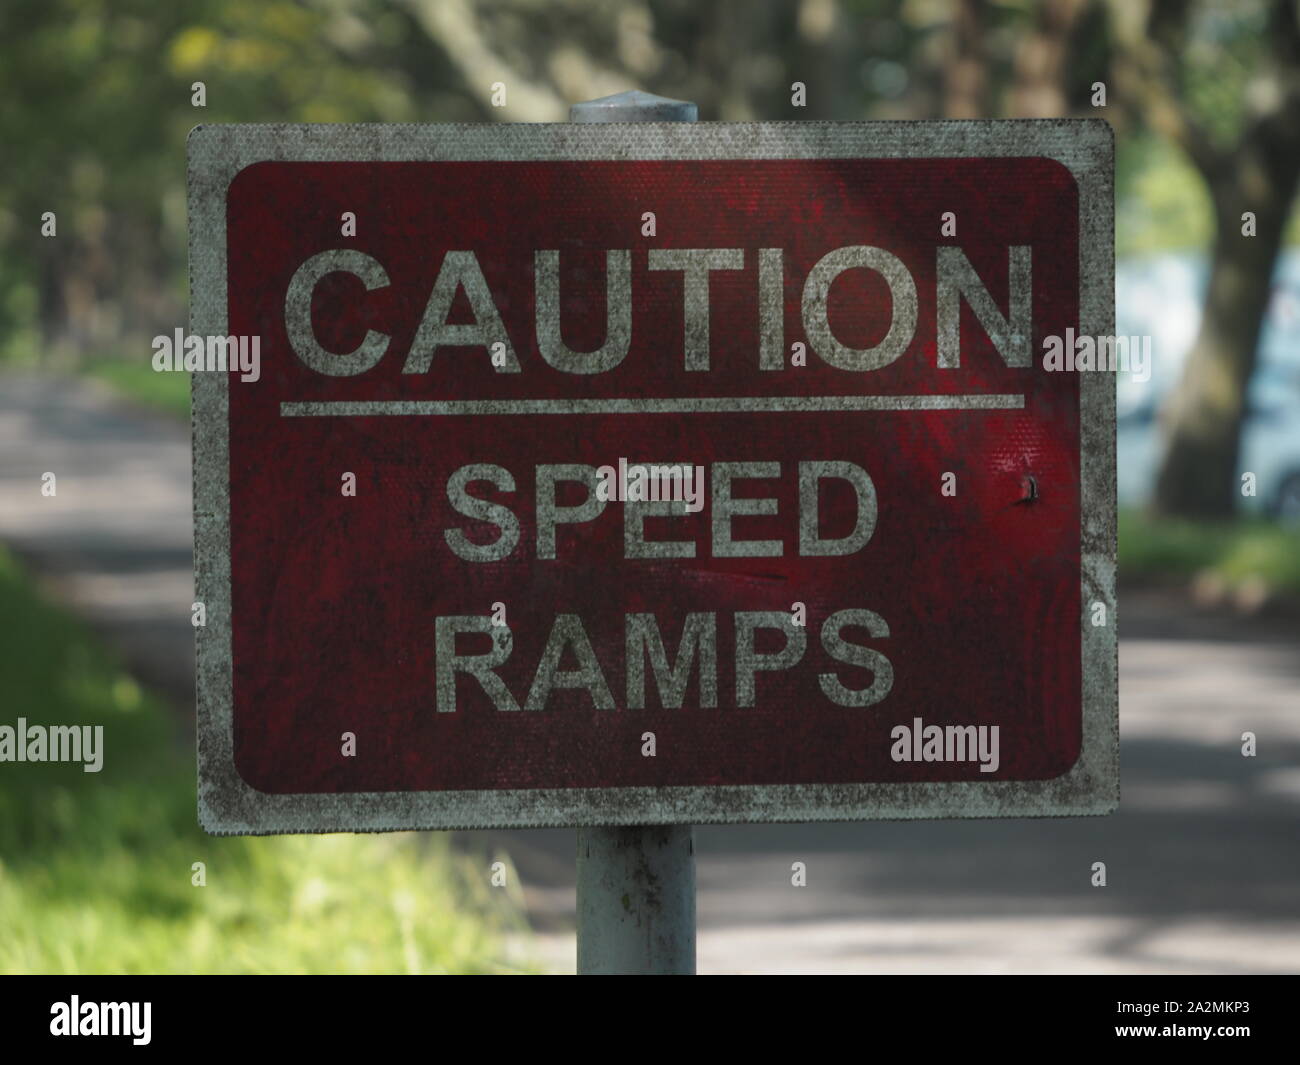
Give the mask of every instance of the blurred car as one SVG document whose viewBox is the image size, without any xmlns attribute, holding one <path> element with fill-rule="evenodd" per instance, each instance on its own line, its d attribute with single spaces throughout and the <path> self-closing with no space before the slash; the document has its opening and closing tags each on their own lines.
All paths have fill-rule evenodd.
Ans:
<svg viewBox="0 0 1300 1065">
<path fill-rule="evenodd" d="M 1151 501 L 1164 449 L 1159 422 L 1160 409 L 1179 382 L 1186 356 L 1198 332 L 1207 265 L 1203 255 L 1170 255 L 1123 262 L 1117 266 L 1116 318 L 1118 335 L 1152 337 L 1153 357 L 1149 380 L 1140 380 L 1131 373 L 1117 375 L 1117 492 L 1120 506 L 1140 507 Z M 1280 257 L 1271 299 L 1261 333 L 1258 366 L 1247 392 L 1247 409 L 1243 424 L 1237 474 L 1254 473 L 1257 494 L 1237 497 L 1242 513 L 1261 513 L 1300 525 L 1300 251 L 1288 250 Z"/>
</svg>

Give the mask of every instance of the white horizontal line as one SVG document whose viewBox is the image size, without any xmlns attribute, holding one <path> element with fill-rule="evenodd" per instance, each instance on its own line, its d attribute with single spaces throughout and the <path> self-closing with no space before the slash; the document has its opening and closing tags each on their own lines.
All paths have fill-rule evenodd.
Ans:
<svg viewBox="0 0 1300 1065">
<path fill-rule="evenodd" d="M 734 413 L 1024 409 L 1024 394 L 961 394 L 947 395 L 724 397 L 651 398 L 404 401 L 363 401 L 281 402 L 281 416 L 293 417 L 548 415 L 655 414 L 701 414 Z"/>
</svg>

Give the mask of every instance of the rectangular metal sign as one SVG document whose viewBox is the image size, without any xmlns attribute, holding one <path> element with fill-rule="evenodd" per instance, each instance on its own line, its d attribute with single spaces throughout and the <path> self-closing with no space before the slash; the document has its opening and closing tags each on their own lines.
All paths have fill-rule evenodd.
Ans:
<svg viewBox="0 0 1300 1065">
<path fill-rule="evenodd" d="M 1017 122 L 198 127 L 189 141 L 197 597 L 207 612 L 197 636 L 201 823 L 214 833 L 1100 814 L 1118 804 L 1114 549 L 1114 374 L 1073 355 L 1113 334 L 1113 136 L 1104 121 Z"/>
</svg>

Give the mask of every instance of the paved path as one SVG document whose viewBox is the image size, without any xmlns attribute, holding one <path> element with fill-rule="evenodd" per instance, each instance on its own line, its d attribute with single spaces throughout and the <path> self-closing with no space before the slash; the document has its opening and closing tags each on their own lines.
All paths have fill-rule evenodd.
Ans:
<svg viewBox="0 0 1300 1065">
<path fill-rule="evenodd" d="M 6 375 L 0 376 L 0 538 L 39 574 L 43 583 L 111 639 L 140 677 L 183 706 L 193 707 L 194 639 L 189 620 L 193 593 L 189 426 L 121 403 L 98 381 Z M 46 471 L 56 474 L 56 496 L 41 495 L 41 478 Z"/>
<path fill-rule="evenodd" d="M 1122 808 L 1113 818 L 1060 821 L 708 827 L 697 829 L 701 971 L 1034 972 L 1300 972 L 1300 633 L 1269 626 L 1196 618 L 1150 596 L 1121 597 Z M 0 534 L 48 583 L 120 648 L 133 668 L 187 713 L 192 709 L 190 481 L 187 428 L 112 400 L 98 385 L 5 375 L 0 378 Z M 572 968 L 573 832 L 459 833 L 466 848 L 507 847 L 517 862 L 543 953 L 559 968 Z M 1240 756 L 1240 734 L 1249 729 L 1259 736 L 1259 757 Z M 808 866 L 808 887 L 790 887 L 790 864 L 798 859 Z M 48 470 L 58 475 L 58 497 L 42 498 L 39 477 Z M 1109 886 L 1089 886 L 1090 865 L 1105 860 Z"/>
</svg>

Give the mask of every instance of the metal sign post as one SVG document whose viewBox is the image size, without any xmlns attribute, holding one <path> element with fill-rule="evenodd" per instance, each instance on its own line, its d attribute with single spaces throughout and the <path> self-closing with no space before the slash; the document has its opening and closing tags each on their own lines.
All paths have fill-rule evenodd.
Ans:
<svg viewBox="0 0 1300 1065">
<path fill-rule="evenodd" d="M 577 829 L 577 960 L 579 974 L 694 974 L 696 962 L 695 867 L 693 825 L 592 827 Z M 695 122 L 698 116 L 696 104 L 631 91 L 572 106 L 570 120 L 579 123 L 641 122 Z"/>
</svg>

